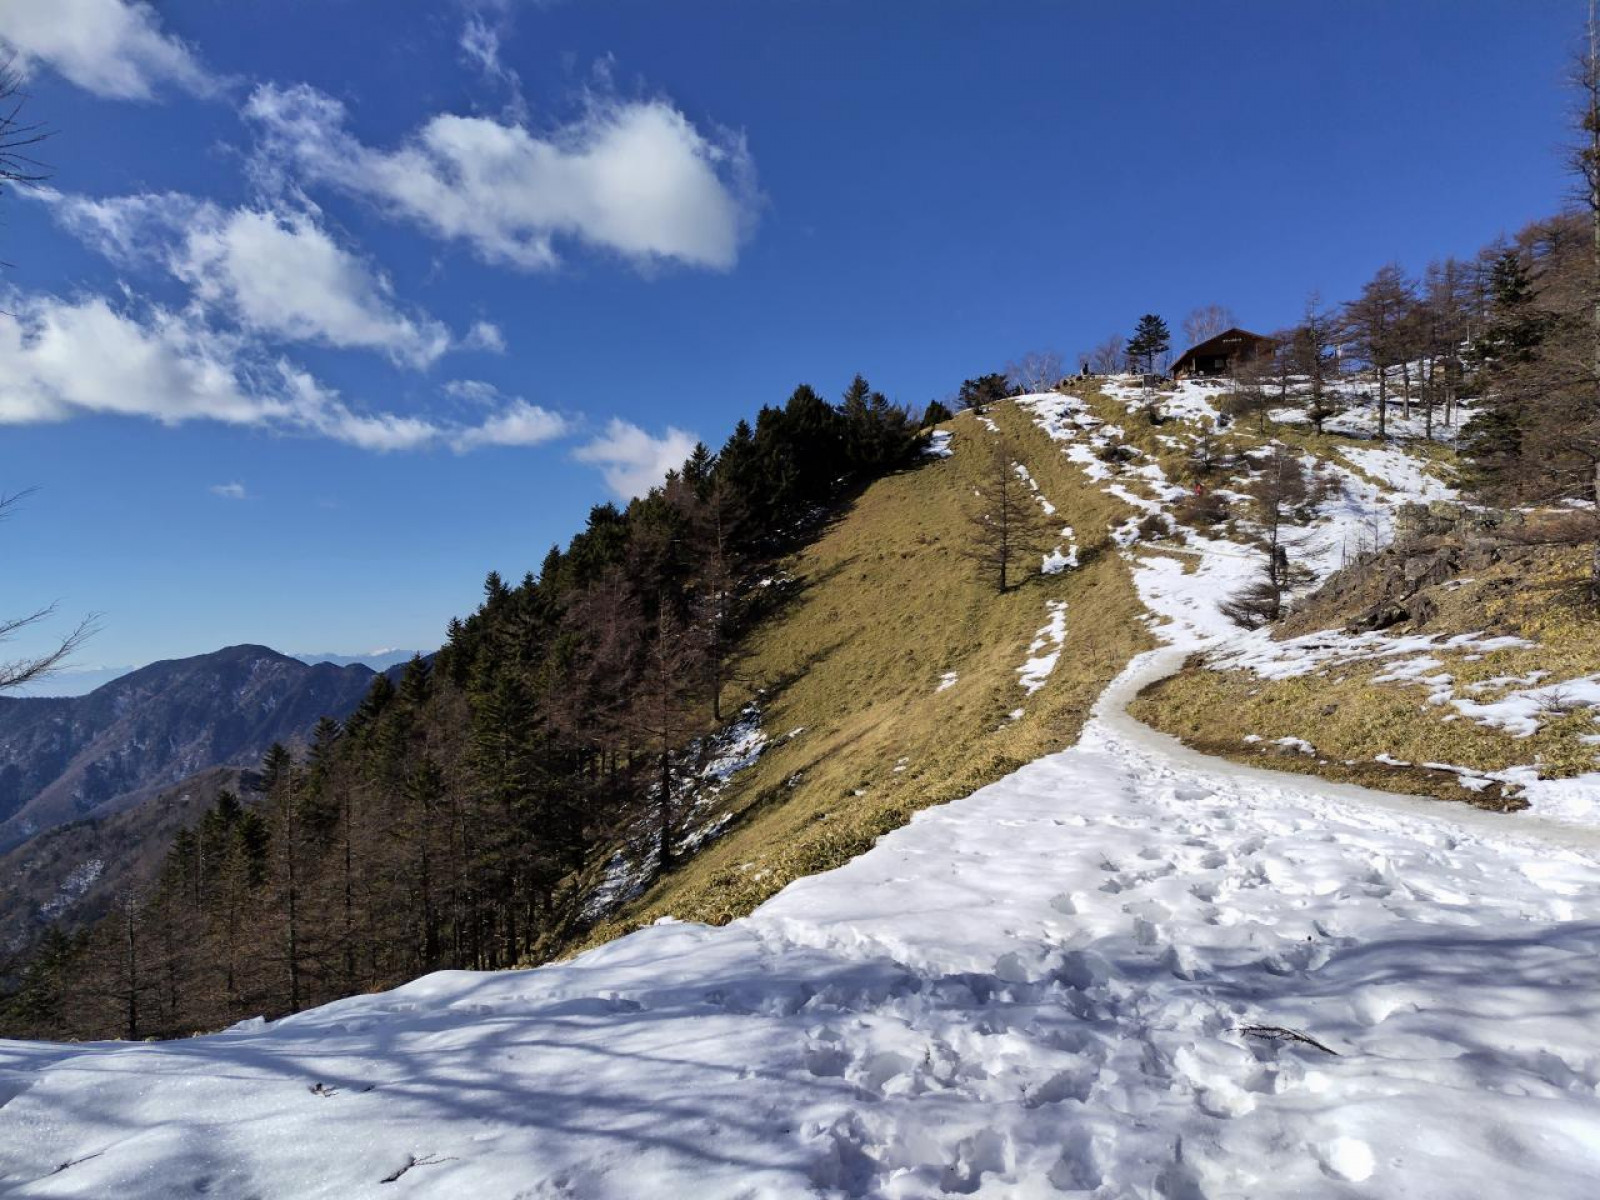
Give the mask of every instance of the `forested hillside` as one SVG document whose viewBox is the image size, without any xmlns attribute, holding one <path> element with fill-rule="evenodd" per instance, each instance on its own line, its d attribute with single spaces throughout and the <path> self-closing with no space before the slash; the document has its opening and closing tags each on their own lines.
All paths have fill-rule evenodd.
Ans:
<svg viewBox="0 0 1600 1200">
<path fill-rule="evenodd" d="M 736 430 L 717 454 L 701 446 L 664 485 L 624 509 L 598 505 L 583 531 L 515 585 L 491 574 L 480 609 L 450 626 L 446 644 L 432 662 L 415 659 L 396 685 L 379 675 L 348 719 L 318 724 L 304 758 L 275 746 L 262 763 L 260 797 L 225 794 L 197 826 L 179 835 L 155 886 L 123 896 L 114 913 L 83 937 L 56 940 L 26 970 L 6 1012 L 10 1032 L 180 1034 L 258 1012 L 282 1013 L 445 966 L 500 968 L 550 953 L 583 917 L 577 882 L 596 854 L 630 838 L 649 846 L 648 875 L 669 869 L 686 851 L 700 775 L 716 744 L 710 738 L 753 693 L 738 660 L 744 637 L 789 597 L 767 573 L 768 564 L 814 537 L 866 482 L 917 461 L 923 442 L 909 416 L 858 378 L 837 407 L 805 387 Z"/>
</svg>

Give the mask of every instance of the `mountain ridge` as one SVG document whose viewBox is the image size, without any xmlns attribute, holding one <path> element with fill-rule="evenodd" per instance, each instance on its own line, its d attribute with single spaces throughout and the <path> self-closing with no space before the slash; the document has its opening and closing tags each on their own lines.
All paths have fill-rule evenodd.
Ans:
<svg viewBox="0 0 1600 1200">
<path fill-rule="evenodd" d="M 0 850 L 12 848 L 47 830 L 83 818 L 113 812 L 140 793 L 171 786 L 211 767 L 254 765 L 273 742 L 301 742 L 323 715 L 342 719 L 358 704 L 377 673 L 364 666 L 312 665 L 263 645 L 242 642 L 207 654 L 150 663 L 79 697 L 0 697 Z"/>
</svg>

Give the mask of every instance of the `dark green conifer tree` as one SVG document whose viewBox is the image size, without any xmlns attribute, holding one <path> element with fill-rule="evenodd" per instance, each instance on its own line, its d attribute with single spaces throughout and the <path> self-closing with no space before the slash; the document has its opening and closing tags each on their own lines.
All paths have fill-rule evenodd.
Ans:
<svg viewBox="0 0 1600 1200">
<path fill-rule="evenodd" d="M 1147 313 L 1139 319 L 1133 336 L 1127 343 L 1126 351 L 1130 360 L 1136 364 L 1147 374 L 1156 374 L 1158 362 L 1171 349 L 1171 337 L 1168 325 L 1159 314 Z"/>
</svg>

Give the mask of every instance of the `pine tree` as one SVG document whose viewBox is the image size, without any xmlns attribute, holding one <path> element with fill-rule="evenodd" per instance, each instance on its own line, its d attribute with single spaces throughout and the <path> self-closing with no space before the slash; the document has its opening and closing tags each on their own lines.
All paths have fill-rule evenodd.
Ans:
<svg viewBox="0 0 1600 1200">
<path fill-rule="evenodd" d="M 1510 495 L 1522 486 L 1522 454 L 1531 416 L 1526 389 L 1519 385 L 1522 376 L 1534 360 L 1550 326 L 1549 317 L 1536 306 L 1532 277 L 1520 254 L 1508 249 L 1494 258 L 1489 273 L 1490 309 L 1485 327 L 1471 347 L 1472 356 L 1486 383 L 1476 412 L 1463 431 L 1461 450 L 1470 463 L 1469 482 L 1482 495 L 1499 499 Z"/>
<path fill-rule="evenodd" d="M 1133 337 L 1127 342 L 1126 351 L 1130 360 L 1141 367 L 1145 374 L 1157 374 L 1158 363 L 1170 351 L 1171 337 L 1168 325 L 1160 315 L 1148 312 L 1139 319 Z"/>
<path fill-rule="evenodd" d="M 989 406 L 1004 400 L 1010 395 L 1010 385 L 1003 373 L 989 373 L 962 381 L 957 397 L 957 409 L 971 410 L 981 415 L 986 412 Z"/>
</svg>

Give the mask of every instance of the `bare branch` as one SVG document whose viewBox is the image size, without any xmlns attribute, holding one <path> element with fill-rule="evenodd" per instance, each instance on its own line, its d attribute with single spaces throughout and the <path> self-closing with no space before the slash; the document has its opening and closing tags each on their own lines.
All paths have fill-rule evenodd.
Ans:
<svg viewBox="0 0 1600 1200">
<path fill-rule="evenodd" d="M 48 138 L 51 134 L 41 124 L 29 122 L 22 116 L 27 97 L 22 88 L 22 79 L 12 60 L 8 59 L 0 64 L 0 187 L 7 183 L 37 183 L 49 177 L 48 168 L 28 152 Z"/>
<path fill-rule="evenodd" d="M 98 630 L 98 614 L 90 614 L 50 649 L 41 654 L 0 663 L 0 693 L 49 677 Z M 49 619 L 57 610 L 57 605 L 53 603 L 19 617 L 0 618 L 0 643 L 9 640 L 22 631 Z M 32 494 L 35 489 L 30 488 L 14 493 L 0 493 L 0 521 L 4 520 L 19 503 Z"/>
<path fill-rule="evenodd" d="M 52 676 L 91 637 L 98 631 L 98 615 L 91 614 L 50 650 L 41 655 L 0 664 L 0 693 Z M 33 616 L 0 624 L 0 636 L 4 636 L 37 620 L 55 610 L 53 605 Z"/>
</svg>

